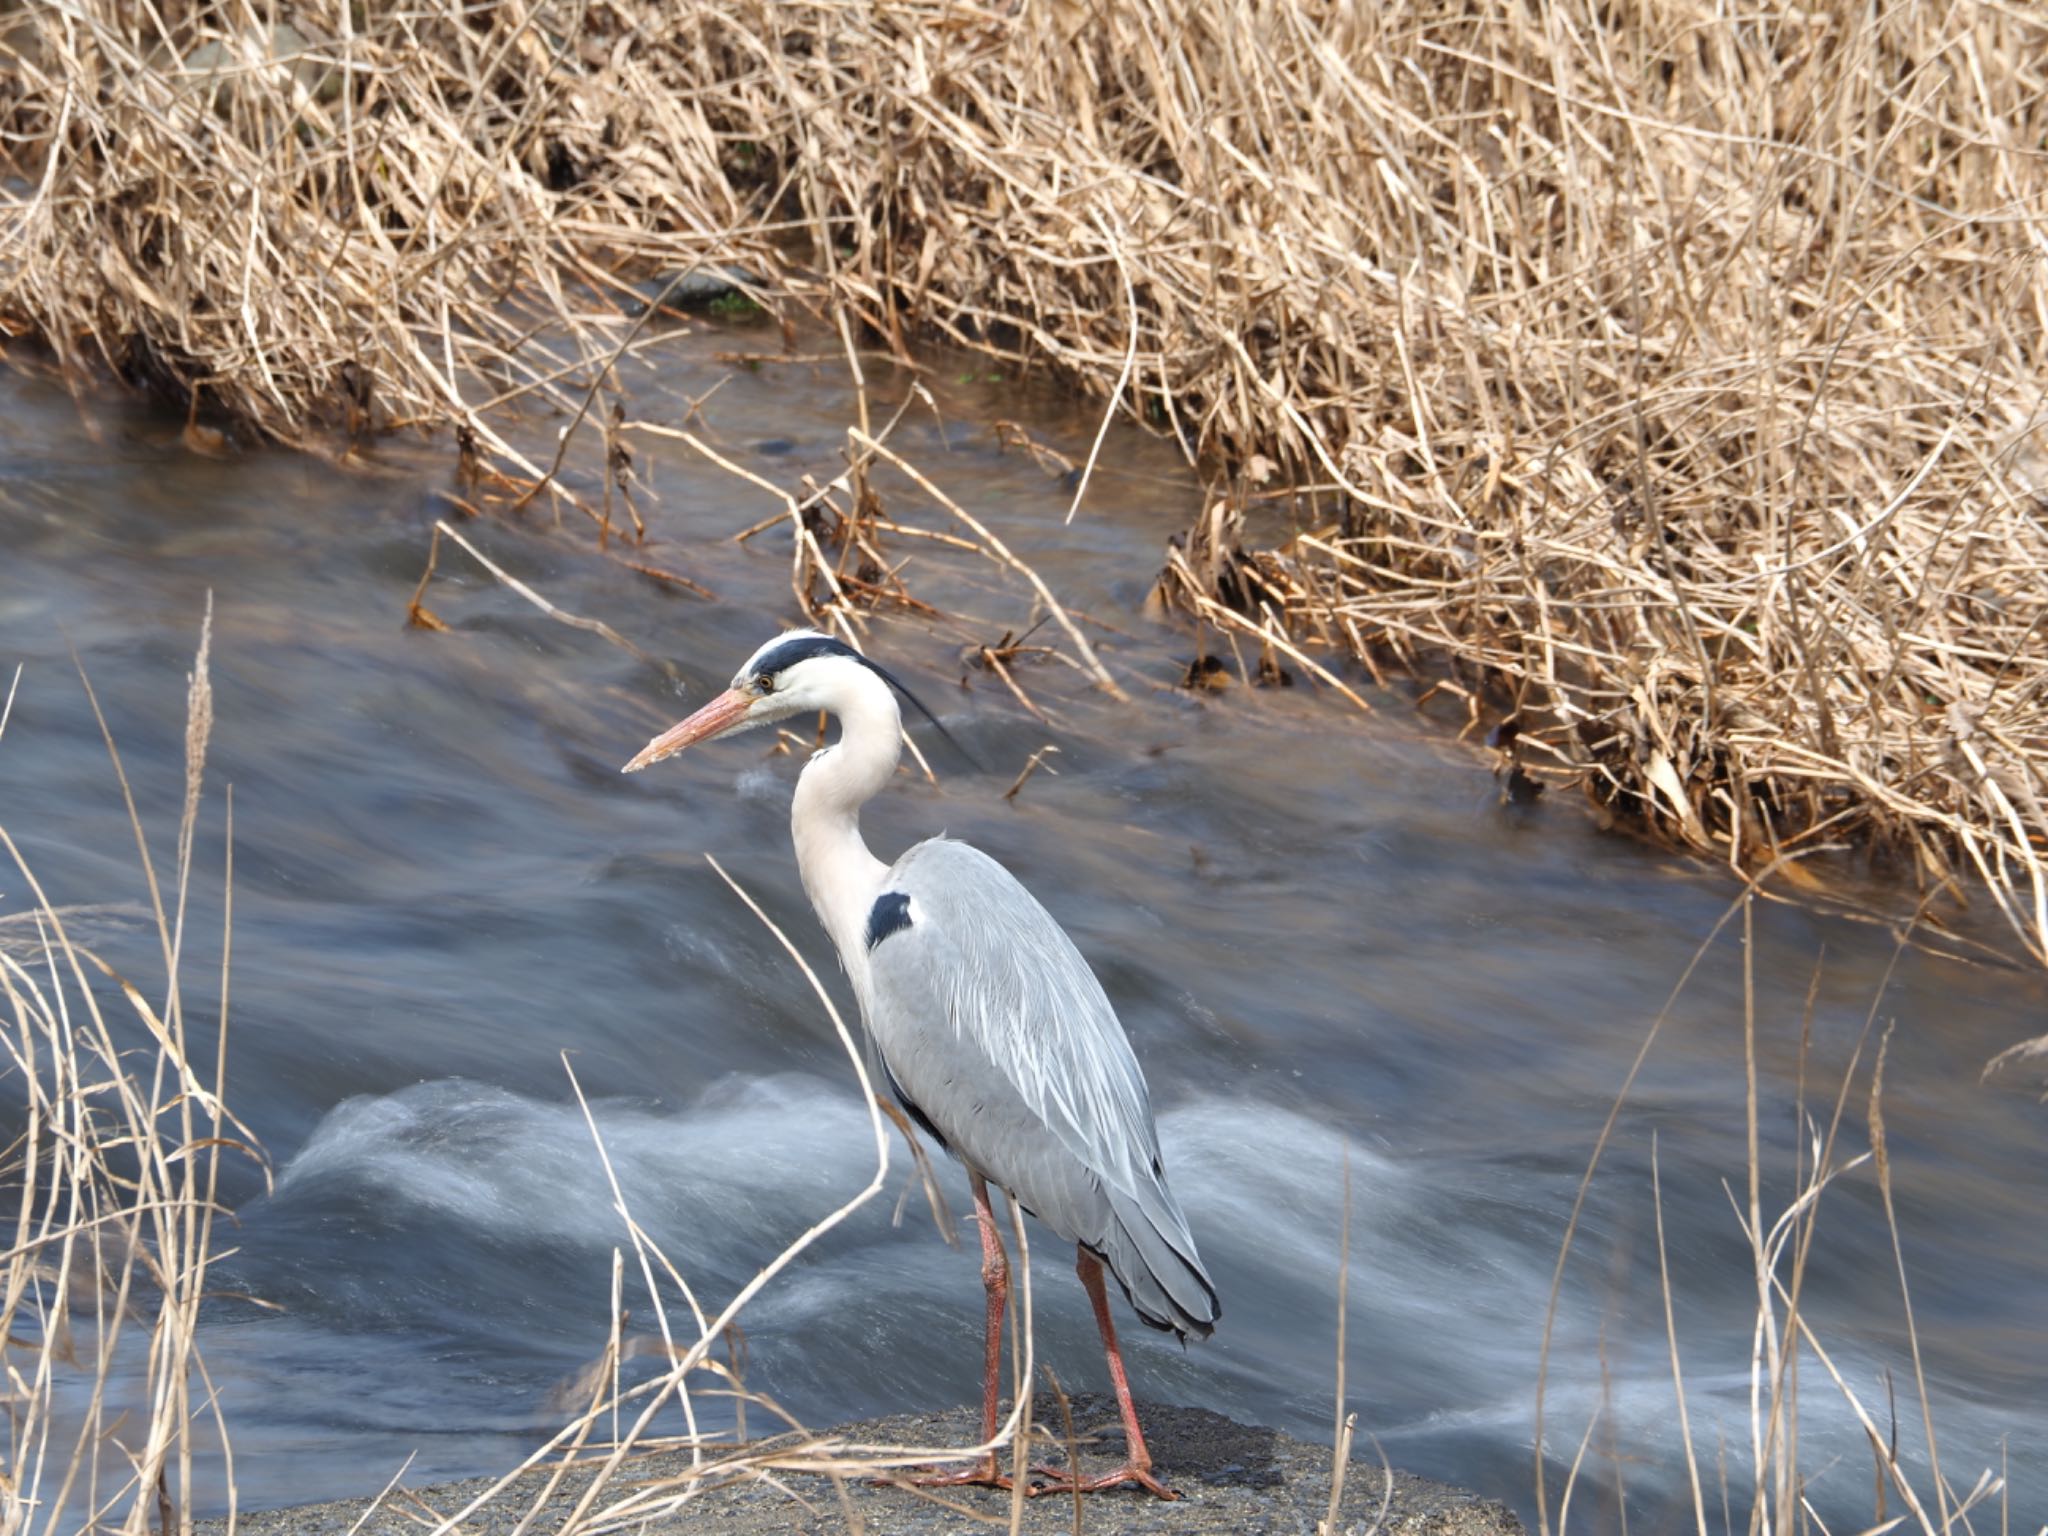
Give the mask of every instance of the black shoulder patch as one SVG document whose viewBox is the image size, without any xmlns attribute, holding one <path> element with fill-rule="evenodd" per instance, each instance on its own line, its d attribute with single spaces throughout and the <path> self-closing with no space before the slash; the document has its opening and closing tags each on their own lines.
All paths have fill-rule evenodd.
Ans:
<svg viewBox="0 0 2048 1536">
<path fill-rule="evenodd" d="M 903 892 L 886 892 L 874 902 L 869 915 L 865 936 L 866 948 L 871 952 L 888 936 L 911 925 L 909 910 L 910 898 Z"/>
</svg>

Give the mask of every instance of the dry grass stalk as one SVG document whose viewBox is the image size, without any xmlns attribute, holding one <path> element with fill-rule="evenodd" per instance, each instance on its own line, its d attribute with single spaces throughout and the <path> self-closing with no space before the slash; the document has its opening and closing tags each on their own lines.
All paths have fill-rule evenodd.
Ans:
<svg viewBox="0 0 2048 1536">
<path fill-rule="evenodd" d="M 1873 1457 L 1877 1492 L 1868 1531 L 1886 1532 L 1905 1524 L 1924 1536 L 1950 1536 L 1973 1529 L 1970 1511 L 2005 1492 L 2003 1475 L 1986 1467 L 1964 1493 L 1945 1478 L 1937 1455 L 1936 1409 L 1923 1372 L 1883 1124 L 1884 1036 L 1866 1079 L 1862 1062 L 1892 977 L 1890 967 L 1876 984 L 1861 1036 L 1849 1054 L 1830 1107 L 1807 1101 L 1805 1064 L 1821 977 L 1817 967 L 1804 1002 L 1797 1116 L 1799 1132 L 1790 1196 L 1775 1212 L 1765 1204 L 1767 1170 L 1758 1127 L 1762 1109 L 1756 1054 L 1768 1004 L 1755 991 L 1754 884 L 1731 905 L 1703 940 L 1649 1028 L 1593 1148 L 1561 1245 L 1538 1377 L 1536 1485 L 1539 1531 L 1562 1534 L 1571 1527 L 1571 1492 L 1595 1432 L 1614 1409 L 1605 1403 L 1584 1427 L 1558 1503 L 1551 1500 L 1544 1414 L 1550 1334 L 1579 1230 L 1579 1215 L 1638 1075 L 1674 1003 L 1716 941 L 1739 913 L 1743 921 L 1745 1111 L 1749 1130 L 1745 1188 L 1726 1187 L 1735 1220 L 1749 1244 L 1756 1306 L 1750 1365 L 1750 1414 L 1747 1476 L 1722 1459 L 1720 1529 L 1769 1536 L 1826 1528 L 1807 1491 L 1817 1469 L 1802 1460 L 1800 1420 L 1820 1417 L 1828 1407 L 1801 1397 L 1801 1358 L 1815 1362 L 1839 1398 L 1839 1410 L 1862 1432 Z M 1902 1319 L 1917 1389 L 1918 1423 L 1902 1425 L 1892 1405 L 1866 1403 L 1862 1387 L 1840 1368 L 1802 1305 L 1822 1200 L 1834 1185 L 1867 1169 L 1878 1187 L 1897 1271 Z M 1661 1300 L 1695 1529 L 1706 1532 L 1708 1520 L 1676 1327 L 1677 1284 L 1665 1253 L 1661 1177 L 1654 1136 L 1650 1172 Z M 1852 1093 L 1866 1084 L 1868 1149 L 1853 1151 Z M 1926 1452 L 1924 1471 L 1899 1452 L 1900 1429 L 1917 1432 Z M 1617 1458 L 1627 1455 L 1625 1423 L 1609 1426 Z M 1893 951 L 1893 965 L 1911 940 L 1908 933 Z"/>
<path fill-rule="evenodd" d="M 6 1179 L 20 1193 L 0 1271 L 0 1321 L 11 1432 L 0 1470 L 0 1532 L 189 1530 L 196 1446 L 211 1443 L 228 1456 L 225 1431 L 197 1343 L 198 1313 L 211 1262 L 221 1160 L 229 1152 L 262 1157 L 221 1099 L 227 1038 L 226 940 L 214 1060 L 204 1065 L 193 1054 L 182 997 L 181 963 L 212 709 L 204 631 L 189 687 L 185 799 L 167 905 L 130 795 L 129 806 L 165 967 L 152 1001 L 71 933 L 65 919 L 81 910 L 54 905 L 3 825 L 0 842 L 32 904 L 36 945 L 0 947 L 0 1034 L 24 1129 L 7 1151 Z M 124 796 L 128 785 L 109 736 L 109 748 Z"/>
<path fill-rule="evenodd" d="M 646 663 L 674 675 L 673 664 L 656 659 L 602 621 L 564 611 L 488 558 L 467 538 L 444 519 L 435 520 L 427 564 L 409 607 L 411 622 L 426 629 L 445 630 L 447 625 L 423 605 L 423 597 L 437 566 L 440 539 L 444 536 L 458 545 L 502 585 L 558 623 L 595 634 Z"/>
</svg>

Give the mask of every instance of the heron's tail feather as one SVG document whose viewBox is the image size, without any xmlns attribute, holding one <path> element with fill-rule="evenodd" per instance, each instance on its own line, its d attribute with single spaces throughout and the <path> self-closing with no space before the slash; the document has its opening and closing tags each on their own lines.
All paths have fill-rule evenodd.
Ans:
<svg viewBox="0 0 2048 1536">
<path fill-rule="evenodd" d="M 1201 1264 L 1185 1222 L 1169 1197 L 1155 1211 L 1145 1199 L 1107 1191 L 1113 1218 L 1099 1255 L 1116 1277 L 1137 1314 L 1147 1325 L 1186 1337 L 1208 1338 L 1221 1314 L 1216 1289 Z"/>
</svg>

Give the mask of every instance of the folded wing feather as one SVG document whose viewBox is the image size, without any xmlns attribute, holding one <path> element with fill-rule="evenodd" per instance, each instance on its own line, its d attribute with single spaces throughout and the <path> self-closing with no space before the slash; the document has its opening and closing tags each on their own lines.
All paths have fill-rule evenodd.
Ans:
<svg viewBox="0 0 2048 1536">
<path fill-rule="evenodd" d="M 908 896 L 908 924 L 896 926 L 868 952 L 865 1008 L 873 1037 L 898 1092 L 966 1164 L 1003 1188 L 1056 1232 L 1104 1258 L 1145 1322 L 1182 1333 L 1209 1334 L 1220 1309 L 1181 1210 L 1167 1183 L 1146 1085 L 1115 1012 L 1086 961 L 1051 916 L 1001 865 L 968 845 L 936 838 L 915 846 L 894 865 L 884 891 Z"/>
</svg>

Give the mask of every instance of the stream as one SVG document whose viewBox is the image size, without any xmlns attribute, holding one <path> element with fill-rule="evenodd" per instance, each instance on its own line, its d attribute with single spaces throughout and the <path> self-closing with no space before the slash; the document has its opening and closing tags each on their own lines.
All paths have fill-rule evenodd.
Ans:
<svg viewBox="0 0 2048 1536">
<path fill-rule="evenodd" d="M 169 861 L 182 794 L 185 680 L 210 592 L 216 721 L 194 887 L 186 1004 L 203 1021 L 217 998 L 224 835 L 220 786 L 233 784 L 235 834 L 228 1098 L 276 1169 L 231 1160 L 220 1291 L 201 1329 L 246 1508 L 375 1491 L 410 1457 L 409 1482 L 509 1469 L 564 1419 L 554 1393 L 604 1349 L 621 1224 L 569 1068 L 634 1215 L 712 1306 L 870 1178 L 874 1145 L 847 1057 L 799 970 L 705 861 L 715 855 L 852 1005 L 799 887 L 785 819 L 799 758 L 752 734 L 625 778 L 617 767 L 797 614 L 785 527 L 734 542 L 779 503 L 671 439 L 633 435 L 649 544 L 603 552 L 576 514 L 477 518 L 458 531 L 562 611 L 601 619 L 652 660 L 550 617 L 445 541 L 425 600 L 445 632 L 405 623 L 453 465 L 448 445 L 394 438 L 358 473 L 278 450 L 201 457 L 153 411 L 0 373 L 0 685 L 23 668 L 0 754 L 0 820 L 84 938 L 138 977 L 161 974 L 132 833 L 72 652 L 98 692 L 160 861 Z M 1559 1242 L 1614 1095 L 1688 965 L 1586 1197 L 1557 1304 L 1545 1408 L 1552 1499 L 1591 1425 L 1573 1522 L 1608 1525 L 1617 1486 L 1635 1523 L 1692 1528 L 1659 1268 L 1653 1149 L 1692 1439 L 1716 1525 L 1722 1465 L 1743 1523 L 1756 1291 L 1747 1236 L 1743 927 L 1728 874 L 1604 832 L 1570 792 L 1508 807 L 1482 753 L 1455 741 L 1456 711 L 1343 671 L 1376 707 L 1367 717 L 1289 664 L 1294 687 L 1185 690 L 1195 630 L 1145 603 L 1167 539 L 1191 523 L 1202 494 L 1171 445 L 1118 425 L 1073 524 L 1074 479 L 998 438 L 1006 419 L 1072 460 L 1086 458 L 1097 408 L 945 356 L 891 444 L 1005 541 L 1086 624 L 1128 703 L 1055 660 L 1017 663 L 1038 720 L 966 652 L 1040 617 L 1016 574 L 944 543 L 884 538 L 911 594 L 953 616 L 879 612 L 864 638 L 958 739 L 915 729 L 939 783 L 906 770 L 864 821 L 883 858 L 942 828 L 1005 861 L 1072 934 L 1110 991 L 1150 1080 L 1172 1178 L 1224 1301 L 1215 1339 L 1191 1346 L 1125 1327 L 1136 1391 L 1323 1438 L 1331 1432 L 1342 1271 L 1350 1412 L 1396 1463 L 1533 1510 L 1534 1388 Z M 1793 1195 L 1802 1102 L 1824 1129 L 1858 1046 L 1839 1155 L 1866 1148 L 1870 1066 L 1888 1030 L 1884 1104 L 1901 1248 L 1944 1473 L 1958 1490 L 2004 1468 L 2015 1530 L 2048 1520 L 2048 1116 L 2024 1073 L 1979 1080 L 1990 1056 L 2045 1026 L 2048 976 L 1914 949 L 1846 908 L 1897 902 L 1850 865 L 1825 874 L 1837 907 L 1758 902 L 1752 936 L 1766 1220 Z M 747 1380 L 813 1427 L 976 1394 L 981 1298 L 974 1242 L 948 1250 L 912 1194 L 899 1140 L 886 1189 L 775 1280 L 746 1311 Z M 777 486 L 838 474 L 855 408 L 843 362 L 736 365 L 718 355 L 763 335 L 700 324 L 630 378 L 632 419 L 675 424 L 721 378 L 688 430 Z M 1801 1306 L 1834 1367 L 1918 1470 L 1927 1452 L 1885 1206 L 1868 1165 L 1825 1194 Z M 1825 1368 L 1804 1358 L 1799 1426 L 1810 1499 L 1836 1530 L 1873 1521 L 1871 1452 Z M 1035 1232 L 1037 1355 L 1075 1389 L 1105 1387 L 1089 1309 L 1061 1244 Z M 965 532 L 897 473 L 879 476 L 889 514 L 926 529 Z M 626 570 L 611 553 L 654 562 L 703 584 L 709 599 Z M 904 397 L 905 377 L 874 366 L 876 421 Z M 653 1325 L 628 1251 L 629 1331 Z M 0 920 L 28 900 L 13 869 L 0 870 Z M 1011 800 L 1003 792 L 1048 742 L 1059 747 Z"/>
</svg>

